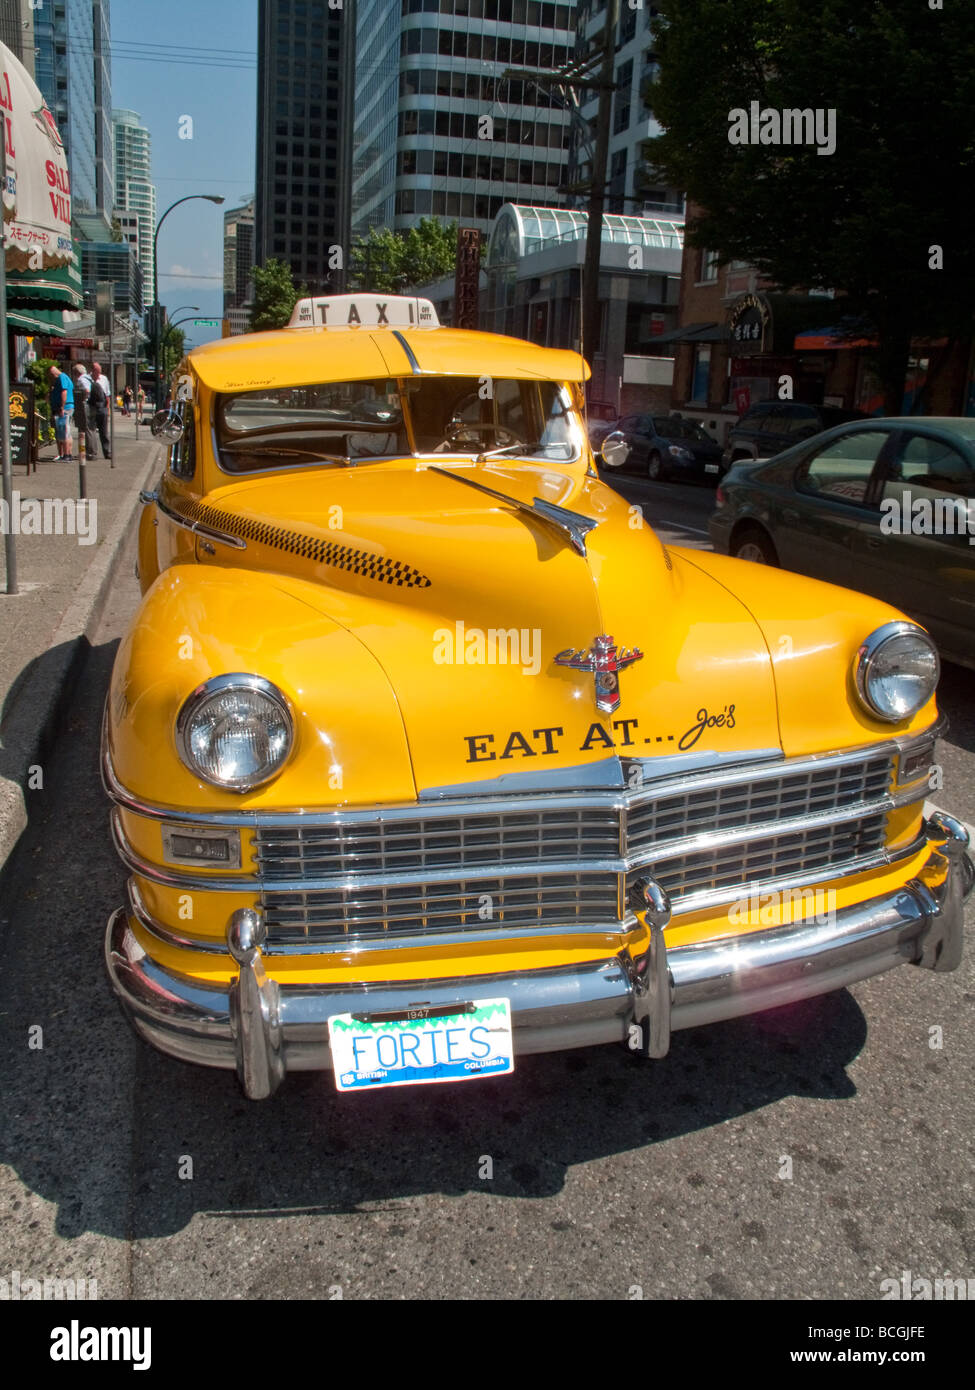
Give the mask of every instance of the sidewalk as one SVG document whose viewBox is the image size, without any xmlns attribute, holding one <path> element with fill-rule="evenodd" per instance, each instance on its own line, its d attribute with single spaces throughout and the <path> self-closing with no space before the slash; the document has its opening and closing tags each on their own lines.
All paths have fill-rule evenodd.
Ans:
<svg viewBox="0 0 975 1390">
<path fill-rule="evenodd" d="M 24 528 L 15 536 L 19 594 L 6 595 L 5 558 L 0 544 L 0 870 L 5 863 L 27 822 L 29 768 L 40 766 L 64 710 L 112 584 L 114 572 L 131 526 L 138 522 L 140 488 L 149 487 L 162 466 L 163 448 L 152 436 L 147 424 L 139 427 L 137 440 L 134 420 L 115 415 L 115 468 L 99 457 L 86 465 L 87 504 L 78 504 L 79 462 L 57 462 L 53 443 L 41 447 L 36 473 L 14 467 L 12 516 L 0 515 L 0 523 Z M 62 534 L 32 534 L 42 526 Z"/>
</svg>

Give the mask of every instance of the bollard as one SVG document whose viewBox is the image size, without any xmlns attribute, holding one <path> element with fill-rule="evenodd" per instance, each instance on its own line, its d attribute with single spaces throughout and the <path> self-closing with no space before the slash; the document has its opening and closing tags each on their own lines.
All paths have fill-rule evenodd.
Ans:
<svg viewBox="0 0 975 1390">
<path fill-rule="evenodd" d="M 80 499 L 87 499 L 86 482 L 86 457 L 84 437 L 83 431 L 79 430 L 80 437 L 79 442 L 78 471 L 79 477 L 78 485 L 79 489 L 78 495 Z"/>
</svg>

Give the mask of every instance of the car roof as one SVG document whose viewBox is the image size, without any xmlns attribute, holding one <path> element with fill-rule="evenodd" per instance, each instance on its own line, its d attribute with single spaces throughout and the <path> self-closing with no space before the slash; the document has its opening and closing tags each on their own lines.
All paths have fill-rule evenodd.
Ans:
<svg viewBox="0 0 975 1390">
<path fill-rule="evenodd" d="M 543 347 L 523 339 L 454 328 L 376 329 L 358 328 L 291 327 L 284 329 L 214 340 L 192 350 L 186 358 L 206 387 L 222 392 L 314 384 L 320 382 L 423 375 L 531 379 L 580 382 L 590 377 L 589 367 L 577 352 Z"/>
</svg>

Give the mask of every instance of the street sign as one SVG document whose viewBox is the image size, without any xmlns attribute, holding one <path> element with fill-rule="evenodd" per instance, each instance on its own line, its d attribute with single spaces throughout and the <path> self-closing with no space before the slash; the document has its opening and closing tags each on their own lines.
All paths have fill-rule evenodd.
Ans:
<svg viewBox="0 0 975 1390">
<path fill-rule="evenodd" d="M 206 327 L 219 328 L 221 325 L 221 319 L 193 319 L 194 326 L 201 327 Z"/>
</svg>

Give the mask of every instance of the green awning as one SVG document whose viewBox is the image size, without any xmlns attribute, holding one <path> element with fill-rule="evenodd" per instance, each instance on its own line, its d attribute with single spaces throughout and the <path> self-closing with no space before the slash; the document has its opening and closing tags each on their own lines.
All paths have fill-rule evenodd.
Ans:
<svg viewBox="0 0 975 1390">
<path fill-rule="evenodd" d="M 22 334 L 60 337 L 64 334 L 63 311 L 50 309 L 7 308 L 7 324 L 11 331 Z"/>
<path fill-rule="evenodd" d="M 37 310 L 78 309 L 83 305 L 83 294 L 80 270 L 76 255 L 69 265 L 38 270 L 7 270 L 7 293 L 8 315 L 13 316 L 11 311 L 22 309 L 33 315 Z"/>
</svg>

